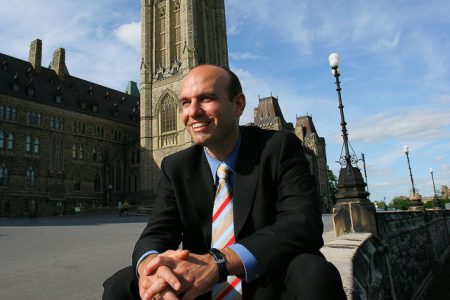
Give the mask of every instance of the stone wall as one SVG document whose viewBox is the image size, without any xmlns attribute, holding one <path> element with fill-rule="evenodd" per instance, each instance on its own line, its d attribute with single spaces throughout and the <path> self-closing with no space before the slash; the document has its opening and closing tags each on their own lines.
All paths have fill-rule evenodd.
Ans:
<svg viewBox="0 0 450 300">
<path fill-rule="evenodd" d="M 341 236 L 326 243 L 322 250 L 327 259 L 337 266 L 341 274 L 348 299 L 421 299 L 434 278 L 439 275 L 440 267 L 444 262 L 450 251 L 450 210 L 429 210 L 425 211 L 411 211 L 377 212 L 376 217 L 378 236 L 367 233 L 354 233 Z"/>
</svg>

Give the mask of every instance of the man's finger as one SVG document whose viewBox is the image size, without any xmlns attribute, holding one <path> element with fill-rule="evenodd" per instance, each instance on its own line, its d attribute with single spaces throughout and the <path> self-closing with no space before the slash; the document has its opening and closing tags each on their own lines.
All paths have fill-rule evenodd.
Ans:
<svg viewBox="0 0 450 300">
<path fill-rule="evenodd" d="M 172 270 L 165 266 L 162 266 L 158 268 L 157 275 L 167 283 L 168 283 L 173 290 L 177 292 L 181 289 L 181 282 L 173 272 Z"/>
<path fill-rule="evenodd" d="M 159 298 L 159 293 L 163 291 L 169 286 L 167 282 L 161 278 L 156 278 L 156 276 L 154 281 L 153 279 L 151 286 L 143 292 L 144 297 L 141 296 L 142 300 L 146 300 L 155 298 Z"/>
<path fill-rule="evenodd" d="M 173 290 L 172 290 L 168 288 L 161 292 L 160 294 L 162 299 L 167 300 L 177 300 L 179 299 Z"/>
</svg>

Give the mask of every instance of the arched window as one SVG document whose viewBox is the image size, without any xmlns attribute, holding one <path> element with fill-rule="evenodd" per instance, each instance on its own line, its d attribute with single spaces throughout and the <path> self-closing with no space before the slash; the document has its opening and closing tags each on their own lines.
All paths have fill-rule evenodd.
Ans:
<svg viewBox="0 0 450 300">
<path fill-rule="evenodd" d="M 32 168 L 34 167 L 29 166 L 26 172 L 26 184 L 29 186 L 34 186 L 35 184 L 36 178 L 36 174 L 34 169 Z"/>
<path fill-rule="evenodd" d="M 1 151 L 4 147 L 5 139 L 4 134 L 2 130 L 0 130 L 0 149 Z"/>
<path fill-rule="evenodd" d="M 176 130 L 177 110 L 177 105 L 176 101 L 169 96 L 166 96 L 162 101 L 161 105 L 160 114 L 161 134 L 168 132 L 174 131 Z"/>
<path fill-rule="evenodd" d="M 3 165 L 0 165 L 0 186 L 7 186 L 8 182 L 8 170 L 5 164 L 1 164 Z"/>
<path fill-rule="evenodd" d="M 37 136 L 34 140 L 34 154 L 39 154 L 40 152 L 40 141 L 38 137 Z"/>
<path fill-rule="evenodd" d="M 7 147 L 7 149 L 11 151 L 14 150 L 14 135 L 11 131 L 8 136 Z"/>
<path fill-rule="evenodd" d="M 26 139 L 26 149 L 25 149 L 27 153 L 30 153 L 32 149 L 32 140 L 31 136 L 27 136 Z"/>
</svg>

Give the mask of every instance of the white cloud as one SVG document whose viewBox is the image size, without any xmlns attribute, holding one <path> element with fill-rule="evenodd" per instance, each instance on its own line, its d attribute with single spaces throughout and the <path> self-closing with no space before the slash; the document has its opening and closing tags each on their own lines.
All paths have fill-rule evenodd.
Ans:
<svg viewBox="0 0 450 300">
<path fill-rule="evenodd" d="M 135 50 L 139 52 L 140 47 L 141 29 L 141 23 L 139 22 L 133 22 L 125 24 L 124 24 L 115 30 L 115 33 L 118 39 L 130 46 Z"/>
<path fill-rule="evenodd" d="M 252 61 L 261 60 L 267 60 L 267 57 L 262 56 L 248 52 L 230 52 L 229 55 L 230 58 L 236 60 Z"/>
<path fill-rule="evenodd" d="M 366 116 L 362 119 L 356 121 L 352 127 L 352 141 L 357 142 L 375 144 L 391 139 L 410 140 L 418 139 L 416 140 L 428 141 L 440 139 L 444 136 L 448 136 L 450 132 L 449 128 L 450 124 L 450 119 L 446 110 L 436 110 L 428 108 L 418 108 L 402 113 L 384 112 Z"/>
</svg>

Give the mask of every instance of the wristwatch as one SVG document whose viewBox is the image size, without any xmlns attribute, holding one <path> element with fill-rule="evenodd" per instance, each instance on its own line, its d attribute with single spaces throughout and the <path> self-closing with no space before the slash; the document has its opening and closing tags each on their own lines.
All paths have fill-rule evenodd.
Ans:
<svg viewBox="0 0 450 300">
<path fill-rule="evenodd" d="M 219 250 L 215 248 L 211 248 L 209 251 L 210 256 L 211 255 L 215 262 L 218 268 L 219 274 L 219 283 L 224 282 L 227 280 L 228 272 L 226 268 L 226 259 L 222 252 Z"/>
</svg>

